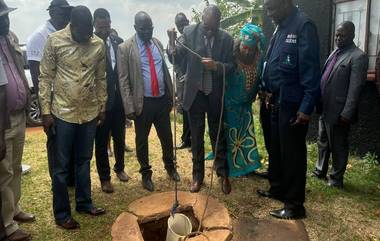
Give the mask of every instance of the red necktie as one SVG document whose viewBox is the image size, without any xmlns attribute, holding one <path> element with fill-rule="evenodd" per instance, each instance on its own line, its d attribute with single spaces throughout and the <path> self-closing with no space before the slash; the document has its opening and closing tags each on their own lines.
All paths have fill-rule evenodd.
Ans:
<svg viewBox="0 0 380 241">
<path fill-rule="evenodd" d="M 147 42 L 146 44 L 145 44 L 149 60 L 150 67 L 151 81 L 152 96 L 156 97 L 157 96 L 159 95 L 159 91 L 157 74 L 156 72 L 154 59 L 152 53 L 152 52 Z"/>
</svg>

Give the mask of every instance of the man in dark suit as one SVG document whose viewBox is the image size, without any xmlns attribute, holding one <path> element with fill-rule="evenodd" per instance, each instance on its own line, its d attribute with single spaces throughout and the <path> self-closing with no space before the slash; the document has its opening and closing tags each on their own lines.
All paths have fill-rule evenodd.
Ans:
<svg viewBox="0 0 380 241">
<path fill-rule="evenodd" d="M 355 25 L 348 21 L 343 23 L 336 29 L 335 40 L 337 48 L 329 57 L 324 67 L 321 82 L 321 102 L 322 110 L 319 125 L 319 136 L 318 140 L 319 154 L 319 158 L 316 164 L 316 168 L 313 172 L 314 176 L 322 179 L 326 179 L 328 169 L 330 154 L 332 154 L 332 169 L 330 177 L 328 181 L 329 186 L 343 188 L 343 178 L 348 160 L 349 145 L 348 138 L 350 127 L 357 119 L 357 113 L 360 95 L 363 86 L 366 80 L 368 65 L 368 58 L 365 53 L 358 48 L 353 42 L 355 35 Z"/>
<path fill-rule="evenodd" d="M 186 59 L 176 59 L 180 63 L 176 63 L 177 81 L 177 92 L 176 94 L 178 102 L 177 106 L 179 111 L 183 116 L 183 130 L 181 138 L 182 142 L 176 149 L 183 149 L 191 147 L 191 134 L 189 117 L 189 113 L 183 110 L 183 106 L 182 101 L 183 103 L 184 89 L 184 83 L 186 75 L 185 76 L 187 66 Z M 178 13 L 175 18 L 175 22 L 177 29 L 180 34 L 183 34 L 184 28 L 189 25 L 189 21 L 184 13 Z"/>
<path fill-rule="evenodd" d="M 270 212 L 273 217 L 284 219 L 291 219 L 304 218 L 306 214 L 304 206 L 307 163 L 307 156 L 306 137 L 310 116 L 314 109 L 319 93 L 320 67 L 319 54 L 319 43 L 316 25 L 294 5 L 292 0 L 264 0 L 264 4 L 267 14 L 277 26 L 276 30 L 271 40 L 266 59 L 266 67 L 264 71 L 264 79 L 265 87 L 271 97 L 271 134 L 269 158 L 269 177 L 270 187 L 269 191 L 257 190 L 260 196 L 278 199 L 284 202 L 284 208 Z"/>
<path fill-rule="evenodd" d="M 210 5 L 204 11 L 201 23 L 186 27 L 184 31 L 182 40 L 183 44 L 198 53 L 202 58 L 191 53 L 179 43 L 177 46 L 169 46 L 177 59 L 181 59 L 186 58 L 187 64 L 183 105 L 184 110 L 188 111 L 190 116 L 193 163 L 193 181 L 190 188 L 190 192 L 198 192 L 203 184 L 204 176 L 204 137 L 206 113 L 209 127 L 209 132 L 213 151 L 216 155 L 215 163 L 216 171 L 220 179 L 222 190 L 226 195 L 231 192 L 231 186 L 228 177 L 228 168 L 226 160 L 226 142 L 223 131 L 223 127 L 218 125 L 221 117 L 223 85 L 223 73 L 227 75 L 234 69 L 233 48 L 233 38 L 226 32 L 220 29 L 221 12 L 216 5 Z M 170 39 L 170 43 L 174 43 L 175 33 L 169 29 L 168 34 Z M 220 126 L 220 132 L 218 150 L 215 152 L 217 137 Z"/>
<path fill-rule="evenodd" d="M 136 34 L 125 42 L 119 46 L 118 57 L 118 65 L 120 88 L 126 117 L 131 120 L 134 120 L 136 136 L 136 152 L 138 160 L 140 164 L 140 172 L 142 175 L 142 186 L 149 191 L 154 191 L 154 186 L 152 180 L 152 170 L 149 164 L 148 139 L 152 125 L 154 125 L 161 143 L 165 168 L 172 180 L 177 181 L 181 181 L 174 165 L 173 141 L 170 122 L 170 114 L 172 107 L 173 90 L 171 77 L 165 61 L 163 46 L 159 40 L 152 38 L 153 34 L 153 25 L 151 17 L 146 12 L 138 12 L 135 17 L 135 26 Z"/>
<path fill-rule="evenodd" d="M 100 178 L 102 191 L 106 193 L 112 193 L 114 190 L 111 181 L 109 159 L 107 149 L 110 132 L 113 139 L 115 156 L 115 163 L 114 170 L 120 181 L 125 182 L 129 181 L 129 177 L 125 172 L 124 158 L 125 138 L 125 119 L 119 85 L 116 59 L 118 46 L 124 41 L 115 35 L 111 35 L 111 20 L 109 12 L 106 9 L 100 8 L 94 11 L 94 20 L 95 34 L 104 41 L 106 48 L 106 61 L 107 93 L 108 97 L 106 105 L 106 117 L 103 125 L 97 127 L 95 142 L 95 151 L 97 168 Z"/>
</svg>

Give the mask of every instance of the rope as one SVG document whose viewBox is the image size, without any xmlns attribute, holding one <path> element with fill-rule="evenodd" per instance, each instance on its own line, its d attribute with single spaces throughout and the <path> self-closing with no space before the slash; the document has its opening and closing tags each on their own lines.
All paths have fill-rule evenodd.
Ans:
<svg viewBox="0 0 380 241">
<path fill-rule="evenodd" d="M 214 154 L 215 152 L 212 170 L 210 180 L 210 185 L 209 187 L 205 205 L 200 221 L 199 226 L 197 231 L 191 233 L 184 238 L 185 241 L 190 237 L 197 235 L 203 235 L 206 239 L 210 241 L 209 237 L 204 234 L 201 230 L 205 215 L 208 207 L 214 180 L 214 175 L 215 161 L 217 157 L 221 131 L 223 123 L 224 101 L 225 94 L 226 76 L 226 71 L 225 66 L 226 65 L 222 64 L 223 72 L 223 87 L 222 94 L 220 115 L 217 136 Z M 203 59 L 203 57 L 176 39 L 175 41 L 179 44 L 189 52 L 200 59 Z M 175 211 L 178 207 L 178 186 L 176 181 L 175 188 L 175 204 L 173 205 L 172 214 L 174 215 Z M 176 142 L 176 108 L 174 108 L 174 145 Z M 175 79 L 175 57 L 173 57 L 173 75 L 174 81 Z M 177 168 L 176 155 L 176 148 L 174 148 L 174 162 L 175 168 Z M 173 103 L 176 103 L 175 95 L 173 93 Z M 176 80 L 174 82 L 174 90 L 176 90 Z"/>
<path fill-rule="evenodd" d="M 175 64 L 175 59 L 173 56 L 173 94 L 172 92 L 173 100 L 173 104 L 174 108 L 173 115 L 173 155 L 174 168 L 177 173 L 177 148 L 176 150 L 177 142 L 176 131 L 177 117 L 176 98 L 177 89 L 176 80 L 176 74 L 175 69 L 176 71 Z M 174 203 L 172 207 L 171 214 L 173 217 L 176 212 L 179 205 L 178 198 L 178 183 L 179 182 L 175 181 L 175 199 Z"/>
</svg>

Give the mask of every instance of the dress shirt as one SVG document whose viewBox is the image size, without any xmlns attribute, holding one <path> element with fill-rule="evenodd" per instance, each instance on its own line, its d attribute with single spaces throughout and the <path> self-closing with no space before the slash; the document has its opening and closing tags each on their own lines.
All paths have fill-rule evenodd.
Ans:
<svg viewBox="0 0 380 241">
<path fill-rule="evenodd" d="M 26 105 L 27 101 L 27 95 L 23 80 L 16 65 L 13 57 L 9 48 L 9 45 L 5 37 L 1 36 L 0 41 L 1 48 L 0 49 L 0 55 L 5 73 L 6 79 L 7 77 L 8 84 L 6 88 L 7 96 L 7 107 L 10 112 L 18 111 L 24 109 Z"/>
<path fill-rule="evenodd" d="M 107 50 L 109 50 L 109 55 L 111 59 L 111 62 L 112 68 L 114 71 L 116 64 L 116 57 L 114 49 L 112 45 L 112 43 L 110 37 L 108 37 L 106 41 L 107 46 L 108 46 Z"/>
<path fill-rule="evenodd" d="M 96 36 L 93 36 L 88 43 L 80 44 L 74 41 L 71 34 L 70 24 L 64 29 L 52 34 L 47 41 L 40 69 L 41 73 L 40 78 L 39 92 L 42 115 L 53 114 L 58 118 L 70 123 L 80 124 L 89 122 L 95 119 L 100 112 L 104 112 L 107 99 L 106 80 L 106 62 L 104 42 Z"/>
<path fill-rule="evenodd" d="M 140 51 L 141 65 L 141 71 L 144 83 L 144 97 L 152 97 L 151 79 L 149 59 L 145 44 L 139 37 L 140 36 L 136 35 L 137 40 L 137 44 Z M 164 60 L 157 46 L 156 46 L 151 39 L 148 44 L 151 49 L 155 64 L 155 68 L 157 75 L 158 79 L 159 91 L 159 95 L 155 97 L 162 97 L 165 93 L 164 73 L 163 70 L 163 62 Z"/>
<path fill-rule="evenodd" d="M 46 23 L 38 28 L 33 34 L 28 37 L 26 47 L 27 60 L 32 61 L 36 61 L 40 62 L 43 56 L 43 53 L 46 42 L 50 34 L 56 32 L 56 28 L 52 25 L 50 21 L 46 21 Z"/>
</svg>

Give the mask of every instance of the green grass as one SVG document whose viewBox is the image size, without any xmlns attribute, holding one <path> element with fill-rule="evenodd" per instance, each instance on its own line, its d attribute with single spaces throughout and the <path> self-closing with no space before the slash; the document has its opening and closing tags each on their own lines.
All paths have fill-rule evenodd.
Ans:
<svg viewBox="0 0 380 241">
<path fill-rule="evenodd" d="M 34 213 L 37 217 L 37 221 L 32 224 L 21 225 L 21 227 L 33 235 L 33 240 L 42 241 L 52 240 L 73 241 L 100 241 L 111 240 L 111 228 L 114 221 L 120 213 L 126 210 L 129 203 L 150 193 L 143 190 L 140 183 L 139 166 L 134 154 L 126 154 L 126 169 L 132 180 L 128 183 L 120 183 L 113 174 L 113 181 L 116 191 L 113 195 L 105 194 L 100 191 L 100 186 L 94 160 L 91 167 L 93 198 L 95 205 L 106 208 L 108 212 L 105 216 L 94 218 L 77 214 L 74 210 L 74 191 L 70 191 L 73 215 L 81 224 L 80 231 L 69 232 L 59 229 L 55 226 L 52 212 L 52 199 L 50 178 L 48 174 L 47 161 L 45 147 L 46 139 L 43 131 L 32 131 L 27 133 L 23 163 L 32 165 L 32 172 L 23 177 L 21 206 L 25 211 Z M 345 190 L 329 189 L 324 182 L 308 177 L 307 184 L 307 199 L 306 206 L 308 214 L 308 218 L 304 220 L 311 239 L 324 241 L 331 240 L 337 241 L 364 240 L 380 240 L 380 217 L 376 215 L 380 208 L 380 167 L 376 165 L 373 156 L 369 155 L 362 159 L 351 155 L 345 179 Z M 281 203 L 271 200 L 258 198 L 255 192 L 258 187 L 268 187 L 267 181 L 255 177 L 246 177 L 232 180 L 233 190 L 232 195 L 226 196 L 221 194 L 218 185 L 214 185 L 213 196 L 224 202 L 229 210 L 233 219 L 242 217 L 270 218 L 268 212 L 275 208 L 281 207 Z M 174 186 L 168 179 L 164 171 L 158 139 L 153 130 L 150 140 L 150 157 L 154 172 L 153 179 L 158 192 L 163 191 L 173 190 Z M 186 149 L 178 152 L 179 171 L 183 179 L 179 186 L 180 190 L 187 190 L 191 180 L 191 155 Z M 313 168 L 317 155 L 317 144 L 311 143 L 308 147 L 308 157 L 309 161 L 308 176 Z M 259 147 L 265 163 L 267 158 L 264 148 L 258 121 L 256 119 L 256 124 Z M 134 136 L 133 129 L 127 129 L 127 143 L 134 147 Z M 207 162 L 206 180 L 210 177 L 211 162 Z M 178 128 L 178 137 L 182 128 Z M 206 193 L 206 187 L 201 191 Z M 111 162 L 115 161 L 111 157 Z"/>
</svg>

